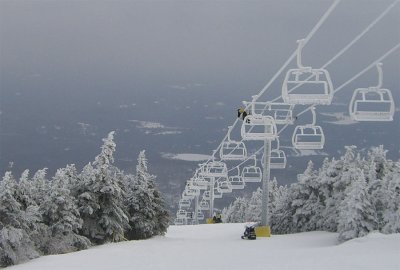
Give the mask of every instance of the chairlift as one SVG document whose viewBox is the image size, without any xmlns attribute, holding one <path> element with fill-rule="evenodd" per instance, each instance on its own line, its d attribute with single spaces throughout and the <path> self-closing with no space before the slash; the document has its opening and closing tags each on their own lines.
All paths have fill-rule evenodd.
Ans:
<svg viewBox="0 0 400 270">
<path fill-rule="evenodd" d="M 293 116 L 293 109 L 294 105 L 280 102 L 253 102 L 255 107 L 259 105 L 263 107 L 262 108 L 261 110 L 257 108 L 254 109 L 257 114 L 267 115 L 272 116 L 274 120 L 276 125 L 280 125 L 293 124 L 294 121 Z"/>
<path fill-rule="evenodd" d="M 209 162 L 204 165 L 205 167 L 205 171 L 204 171 L 202 176 L 209 177 L 213 177 L 218 178 L 223 177 L 227 177 L 228 173 L 227 167 L 226 163 L 220 161 L 216 161 L 214 160 L 215 152 L 214 150 L 213 158 L 212 161 Z"/>
<path fill-rule="evenodd" d="M 199 209 L 202 210 L 209 210 L 210 208 L 209 202 L 207 200 L 203 199 L 202 199 L 199 204 Z"/>
<path fill-rule="evenodd" d="M 176 217 L 177 215 L 177 219 L 178 218 L 186 219 L 187 211 L 182 209 L 179 209 L 177 212 Z"/>
<path fill-rule="evenodd" d="M 192 193 L 188 193 L 187 189 L 184 189 L 183 193 L 182 191 L 182 199 L 186 200 L 190 200 L 194 199 L 195 195 Z"/>
<path fill-rule="evenodd" d="M 240 170 L 238 166 L 237 168 L 238 172 L 237 175 L 230 176 L 228 180 L 230 183 L 232 190 L 243 189 L 244 189 L 245 185 L 245 183 L 242 178 L 240 174 Z"/>
<path fill-rule="evenodd" d="M 285 103 L 292 104 L 310 105 L 314 104 L 325 105 L 330 105 L 332 101 L 334 92 L 332 81 L 328 72 L 326 69 L 314 69 L 311 67 L 306 67 L 302 65 L 301 58 L 301 53 L 304 46 L 304 39 L 297 41 L 298 45 L 297 52 L 297 69 L 289 69 L 285 77 L 282 88 L 282 97 Z"/>
<path fill-rule="evenodd" d="M 208 190 L 203 193 L 203 198 L 202 196 L 203 200 L 205 200 L 209 201 L 211 198 L 211 194 L 209 193 L 212 193 Z"/>
<path fill-rule="evenodd" d="M 276 111 L 275 109 L 274 116 L 275 122 L 277 125 L 281 125 L 292 124 L 294 120 L 293 121 L 293 117 L 292 110 L 282 109 L 277 109 Z"/>
<path fill-rule="evenodd" d="M 316 119 L 315 110 L 314 106 L 311 110 L 313 115 L 313 120 L 312 124 L 302 125 L 297 126 L 293 132 L 292 141 L 293 146 L 297 149 L 303 150 L 310 149 L 323 149 L 325 141 L 324 133 L 322 127 L 315 125 Z"/>
<path fill-rule="evenodd" d="M 244 182 L 247 183 L 252 183 L 261 182 L 262 178 L 262 172 L 261 168 L 257 166 L 257 162 L 256 157 L 257 156 L 253 155 L 254 163 L 254 165 L 247 166 L 242 169 L 241 177 Z"/>
<path fill-rule="evenodd" d="M 257 114 L 255 110 L 255 101 L 257 96 L 254 96 L 251 104 L 252 112 L 244 118 L 241 128 L 241 135 L 243 140 L 274 140 L 277 135 L 277 130 L 275 122 L 273 117 L 267 115 Z"/>
<path fill-rule="evenodd" d="M 199 195 L 200 194 L 200 190 L 195 188 L 189 188 L 191 189 L 186 188 L 185 190 L 185 194 L 189 197 L 194 198 L 194 197 Z"/>
<path fill-rule="evenodd" d="M 181 199 L 179 202 L 179 208 L 190 208 L 191 204 L 191 201 L 188 199 Z"/>
<path fill-rule="evenodd" d="M 187 223 L 184 221 L 187 221 L 183 218 L 175 218 L 174 223 L 174 224 L 179 226 L 180 225 L 184 225 Z"/>
<path fill-rule="evenodd" d="M 203 176 L 199 175 L 199 169 L 197 169 L 195 175 L 191 180 L 192 180 L 193 186 L 194 186 L 198 189 L 203 190 L 207 189 L 208 185 L 210 181 L 209 178 L 207 178 Z"/>
<path fill-rule="evenodd" d="M 239 141 L 232 140 L 230 137 L 231 129 L 232 131 L 232 126 L 229 126 L 228 135 L 227 140 L 223 142 L 220 148 L 220 156 L 221 160 L 243 160 L 246 158 L 247 154 L 247 150 L 245 145 L 243 142 Z"/>
<path fill-rule="evenodd" d="M 222 192 L 217 189 L 219 188 L 214 188 L 214 192 L 213 197 L 214 199 L 218 199 L 222 198 L 223 194 Z"/>
<path fill-rule="evenodd" d="M 378 71 L 378 85 L 374 87 L 364 88 L 359 88 L 354 91 L 349 107 L 349 113 L 352 119 L 356 121 L 393 121 L 393 118 L 395 110 L 395 106 L 393 98 L 390 90 L 381 88 L 383 79 L 382 63 L 378 63 L 376 66 Z"/>
<path fill-rule="evenodd" d="M 287 161 L 286 156 L 284 151 L 280 149 L 280 146 L 278 138 L 277 140 L 277 144 L 276 148 L 271 150 L 270 155 L 270 169 L 284 169 L 286 166 Z M 262 158 L 262 162 L 264 165 L 265 159 L 264 154 Z"/>
<path fill-rule="evenodd" d="M 273 149 L 272 151 L 271 149 L 270 164 L 270 168 L 273 169 L 284 169 L 286 166 L 287 159 L 284 151 L 279 149 Z"/>
<path fill-rule="evenodd" d="M 197 213 L 197 219 L 200 220 L 204 220 L 205 216 L 203 212 L 199 209 Z"/>
<path fill-rule="evenodd" d="M 194 218 L 194 212 L 189 211 L 186 213 L 186 217 L 189 221 L 190 220 Z"/>
<path fill-rule="evenodd" d="M 217 190 L 221 193 L 223 194 L 226 193 L 230 193 L 232 192 L 232 188 L 231 183 L 227 180 L 219 182 L 218 182 L 217 186 Z"/>
</svg>

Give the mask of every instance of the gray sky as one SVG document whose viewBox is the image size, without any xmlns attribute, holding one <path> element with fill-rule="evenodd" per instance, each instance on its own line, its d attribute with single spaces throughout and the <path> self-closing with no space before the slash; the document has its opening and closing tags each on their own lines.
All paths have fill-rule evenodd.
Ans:
<svg viewBox="0 0 400 270">
<path fill-rule="evenodd" d="M 127 167 L 131 166 L 139 150 L 145 148 L 154 161 L 162 163 L 160 152 L 182 153 L 187 152 L 209 154 L 225 134 L 224 128 L 235 120 L 235 108 L 262 88 L 296 48 L 296 40 L 306 36 L 333 1 L 290 0 L 248 1 L 16 1 L 0 0 L 0 168 L 4 171 L 9 161 L 14 161 L 17 171 L 27 168 L 34 170 L 44 167 L 55 169 L 69 163 L 86 164 L 97 154 L 103 137 L 111 130 L 117 130 L 118 162 Z M 303 61 L 305 65 L 321 66 L 357 35 L 393 1 L 379 0 L 349 0 L 341 2 L 323 26 L 304 48 Z M 343 83 L 400 41 L 400 3 L 390 13 L 350 50 L 329 67 L 335 87 Z M 333 155 L 346 144 L 359 144 L 360 148 L 383 143 L 393 148 L 391 154 L 395 158 L 399 158 L 399 112 L 394 123 L 380 123 L 377 127 L 387 135 L 374 135 L 374 124 L 357 124 L 358 133 L 345 136 L 353 127 L 326 126 L 332 135 L 326 151 Z M 398 51 L 384 61 L 384 86 L 392 90 L 396 103 L 400 104 L 399 76 L 400 66 L 400 52 Z M 354 88 L 376 84 L 376 70 L 371 70 L 335 97 L 335 103 L 347 103 Z M 161 123 L 168 135 L 156 134 L 155 130 L 145 131 L 136 121 L 148 121 Z M 276 97 L 280 94 L 281 77 L 267 93 L 264 100 Z M 347 105 L 323 109 L 324 113 L 340 112 L 347 113 Z M 368 138 L 359 141 L 360 134 Z"/>
</svg>

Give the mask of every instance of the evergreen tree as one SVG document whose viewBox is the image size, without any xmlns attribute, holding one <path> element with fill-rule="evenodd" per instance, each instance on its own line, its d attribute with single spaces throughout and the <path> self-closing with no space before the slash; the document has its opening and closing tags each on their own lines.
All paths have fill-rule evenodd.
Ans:
<svg viewBox="0 0 400 270">
<path fill-rule="evenodd" d="M 136 167 L 136 176 L 128 178 L 131 180 L 129 193 L 127 199 L 129 210 L 130 218 L 129 222 L 130 228 L 127 233 L 128 239 L 143 239 L 151 237 L 156 229 L 157 215 L 154 205 L 155 198 L 154 197 L 154 189 L 152 189 L 152 184 L 149 184 L 149 181 L 153 181 L 154 176 L 150 175 L 147 168 L 147 160 L 145 156 L 145 151 L 140 151 L 138 158 L 138 163 Z"/>
<path fill-rule="evenodd" d="M 344 241 L 358 237 L 364 236 L 374 229 L 377 221 L 375 213 L 370 201 L 368 193 L 367 186 L 364 174 L 362 170 L 358 169 L 357 173 L 358 177 L 353 182 L 346 191 L 346 195 L 343 201 L 340 205 L 339 224 L 338 223 L 339 240 Z"/>
<path fill-rule="evenodd" d="M 32 197 L 35 202 L 38 206 L 42 205 L 42 204 L 46 197 L 48 193 L 48 189 L 49 187 L 47 178 L 46 180 L 47 169 L 48 168 L 44 168 L 39 170 L 33 175 L 32 182 Z"/>
<path fill-rule="evenodd" d="M 85 236 L 92 240 L 95 239 L 101 239 L 103 233 L 101 229 L 97 223 L 96 212 L 100 209 L 100 205 L 98 199 L 98 195 L 93 189 L 94 184 L 96 180 L 95 171 L 91 163 L 90 163 L 85 166 L 80 174 L 79 174 L 77 183 L 73 190 L 76 198 L 79 212 L 83 222 L 80 234 Z"/>
<path fill-rule="evenodd" d="M 69 173 L 69 168 L 58 169 L 54 177 L 49 190 L 49 194 L 46 198 L 41 208 L 44 223 L 48 226 L 50 236 L 48 240 L 46 254 L 56 254 L 65 253 L 86 248 L 91 244 L 87 238 L 78 235 L 78 231 L 81 227 L 82 223 L 75 199 L 70 193 L 69 186 L 71 179 Z"/>
<path fill-rule="evenodd" d="M 17 185 L 15 180 L 11 173 L 12 172 L 6 172 L 0 185 L 0 266 L 3 267 L 10 265 L 15 264 L 37 257 L 38 255 L 33 242 L 31 240 L 27 232 L 30 229 L 25 225 L 30 222 L 28 221 L 24 211 L 21 210 L 21 205 L 14 197 Z"/>
<path fill-rule="evenodd" d="M 261 222 L 261 216 L 262 208 L 261 210 L 262 202 L 262 192 L 263 192 L 261 188 L 257 188 L 257 190 L 253 192 L 251 197 L 248 203 L 248 206 L 245 213 L 245 217 L 246 221 L 251 222 Z"/>
<path fill-rule="evenodd" d="M 386 174 L 383 180 L 384 184 L 386 188 L 386 200 L 384 204 L 386 208 L 383 212 L 382 218 L 383 222 L 382 233 L 400 233 L 400 162 L 398 162 L 394 165 L 393 172 Z"/>
<path fill-rule="evenodd" d="M 231 203 L 229 207 L 223 210 L 222 214 L 223 222 L 228 223 L 239 223 L 246 222 L 245 213 L 246 215 L 246 210 L 248 207 L 248 202 L 246 198 L 242 197 L 239 197 L 235 199 L 233 203 Z"/>
<path fill-rule="evenodd" d="M 103 144 L 101 148 L 101 152 L 95 159 L 93 166 L 89 163 L 84 169 L 79 178 L 79 182 L 76 194 L 78 198 L 78 206 L 83 220 L 82 233 L 91 240 L 97 243 L 102 243 L 111 241 L 115 242 L 124 240 L 124 231 L 128 225 L 128 218 L 123 204 L 125 195 L 122 184 L 123 175 L 117 168 L 112 165 L 114 161 L 113 154 L 115 150 L 114 136 L 114 132 L 110 132 L 107 138 L 103 139 Z"/>
<path fill-rule="evenodd" d="M 321 219 L 323 206 L 320 197 L 320 184 L 317 172 L 314 170 L 312 161 L 310 161 L 304 173 L 298 176 L 298 183 L 292 184 L 292 208 L 294 208 L 293 221 L 293 227 L 295 231 L 311 231 L 319 229 L 317 225 L 320 219 Z"/>
</svg>

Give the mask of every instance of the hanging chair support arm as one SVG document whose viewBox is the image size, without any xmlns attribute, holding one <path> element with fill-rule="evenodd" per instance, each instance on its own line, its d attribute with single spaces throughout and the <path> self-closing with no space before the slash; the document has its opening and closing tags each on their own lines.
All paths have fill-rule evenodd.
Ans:
<svg viewBox="0 0 400 270">
<path fill-rule="evenodd" d="M 312 114 L 313 118 L 312 125 L 314 126 L 316 123 L 316 115 L 315 108 L 314 105 L 311 109 Z"/>
<path fill-rule="evenodd" d="M 299 69 L 309 69 L 312 67 L 307 67 L 303 66 L 302 61 L 302 50 L 305 44 L 305 39 L 299 39 L 301 40 L 297 40 L 298 45 L 297 52 L 297 65 Z"/>
<path fill-rule="evenodd" d="M 384 64 L 380 63 L 377 63 L 376 66 L 378 73 L 378 86 L 377 84 L 376 88 L 379 89 L 382 87 L 383 81 L 383 74 L 382 65 Z"/>
</svg>

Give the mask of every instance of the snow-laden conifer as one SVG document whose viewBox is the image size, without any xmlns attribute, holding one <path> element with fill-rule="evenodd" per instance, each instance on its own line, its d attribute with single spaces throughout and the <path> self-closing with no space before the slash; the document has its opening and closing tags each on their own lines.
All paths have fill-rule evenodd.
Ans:
<svg viewBox="0 0 400 270">
<path fill-rule="evenodd" d="M 246 218 L 245 213 L 246 215 L 246 210 L 248 207 L 248 201 L 246 198 L 242 197 L 238 197 L 226 208 L 222 211 L 222 218 L 224 223 L 239 223 L 246 222 Z"/>
<path fill-rule="evenodd" d="M 0 267 L 4 267 L 10 265 L 15 264 L 37 257 L 38 253 L 35 248 L 34 244 L 27 233 L 28 228 L 25 212 L 21 209 L 21 205 L 14 197 L 17 184 L 11 172 L 6 172 L 0 184 Z"/>
<path fill-rule="evenodd" d="M 115 150 L 114 136 L 114 132 L 110 132 L 107 138 L 103 139 L 103 144 L 101 148 L 101 152 L 95 159 L 93 166 L 89 164 L 85 167 L 79 178 L 79 182 L 76 194 L 78 198 L 78 206 L 83 220 L 82 233 L 90 239 L 98 243 L 120 241 L 124 239 L 124 231 L 128 225 L 128 219 L 124 205 L 124 191 L 122 187 L 123 175 L 116 167 L 112 165 L 114 161 L 113 154 Z"/>
<path fill-rule="evenodd" d="M 148 238 L 154 235 L 154 231 L 156 230 L 158 220 L 157 211 L 155 207 L 154 180 L 154 176 L 149 173 L 147 167 L 147 161 L 144 149 L 139 154 L 137 161 L 135 177 L 130 178 L 131 182 L 128 197 L 128 202 L 130 218 L 129 222 L 130 228 L 127 235 L 130 239 L 141 239 Z"/>
<path fill-rule="evenodd" d="M 368 192 L 367 185 L 363 171 L 359 169 L 357 171 L 357 177 L 347 189 L 344 199 L 340 205 L 338 226 L 339 238 L 340 241 L 344 241 L 358 237 L 364 236 L 376 228 L 377 219 L 372 204 L 371 204 Z"/>
<path fill-rule="evenodd" d="M 51 183 L 48 196 L 45 199 L 41 207 L 43 221 L 48 227 L 50 237 L 46 246 L 48 254 L 56 254 L 65 253 L 86 248 L 90 245 L 89 239 L 77 234 L 82 225 L 82 220 L 79 213 L 75 199 L 71 194 L 69 187 L 71 179 L 69 172 L 70 167 L 66 168 L 58 169 Z"/>
<path fill-rule="evenodd" d="M 393 171 L 387 174 L 383 179 L 384 185 L 387 188 L 385 193 L 386 195 L 386 208 L 383 212 L 382 217 L 383 221 L 383 225 L 382 232 L 385 233 L 400 233 L 400 161 L 394 164 Z"/>
</svg>

